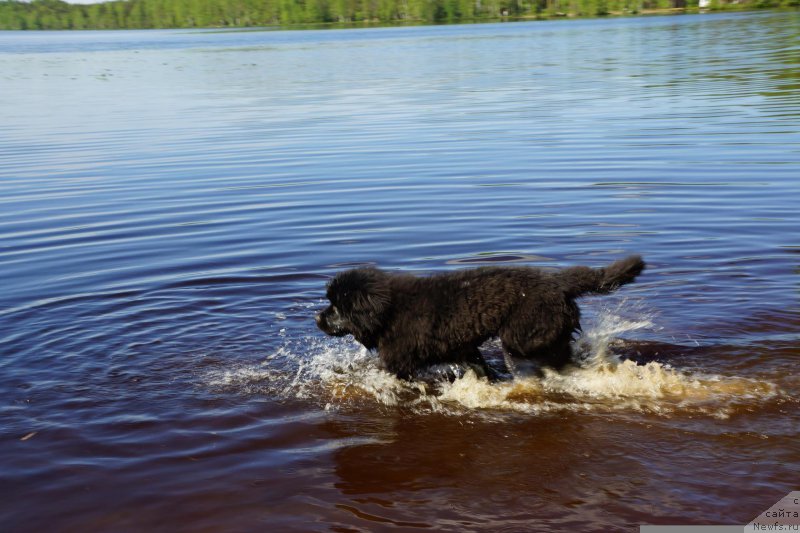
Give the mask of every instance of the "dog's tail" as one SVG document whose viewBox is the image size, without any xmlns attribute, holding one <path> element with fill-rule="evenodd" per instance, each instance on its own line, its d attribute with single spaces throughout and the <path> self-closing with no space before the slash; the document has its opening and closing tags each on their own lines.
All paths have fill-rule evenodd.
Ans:
<svg viewBox="0 0 800 533">
<path fill-rule="evenodd" d="M 645 263 L 639 255 L 633 255 L 621 260 L 619 260 L 604 268 L 595 269 L 583 266 L 567 268 L 559 272 L 559 278 L 563 285 L 567 294 L 574 297 L 589 293 L 606 294 L 615 290 L 620 286 L 631 282 L 645 269 Z"/>
</svg>

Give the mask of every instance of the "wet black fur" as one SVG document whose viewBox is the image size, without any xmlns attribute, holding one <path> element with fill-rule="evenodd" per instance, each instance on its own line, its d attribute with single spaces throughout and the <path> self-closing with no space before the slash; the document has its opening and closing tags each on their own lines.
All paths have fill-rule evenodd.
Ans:
<svg viewBox="0 0 800 533">
<path fill-rule="evenodd" d="M 441 363 L 463 363 L 480 365 L 488 375 L 493 375 L 477 348 L 487 340 L 498 336 L 506 353 L 515 358 L 532 359 L 545 366 L 560 368 L 571 360 L 571 341 L 574 333 L 580 329 L 580 311 L 574 299 L 588 293 L 608 293 L 633 280 L 645 267 L 640 256 L 630 256 L 605 268 L 571 267 L 556 272 L 527 267 L 486 267 L 424 277 L 388 273 L 372 267 L 351 269 L 337 274 L 328 285 L 327 296 L 331 304 L 316 317 L 318 327 L 328 335 L 339 336 L 351 334 L 368 349 L 377 349 L 387 369 L 402 378 L 409 378 L 429 365 Z"/>
</svg>

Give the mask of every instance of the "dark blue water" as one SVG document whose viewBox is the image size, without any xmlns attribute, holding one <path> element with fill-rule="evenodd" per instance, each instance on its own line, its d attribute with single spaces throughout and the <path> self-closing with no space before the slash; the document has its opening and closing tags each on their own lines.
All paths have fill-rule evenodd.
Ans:
<svg viewBox="0 0 800 533">
<path fill-rule="evenodd" d="M 7 531 L 60 530 L 344 531 L 425 528 L 447 530 L 635 530 L 638 523 L 746 523 L 795 488 L 800 474 L 800 378 L 796 372 L 800 349 L 800 14 L 772 13 L 296 32 L 205 32 L 193 31 L 0 33 L 0 529 Z M 492 263 L 599 266 L 630 253 L 642 253 L 650 267 L 638 281 L 611 296 L 584 300 L 584 344 L 592 354 L 589 367 L 490 385 L 470 374 L 450 384 L 400 383 L 350 339 L 327 339 L 314 327 L 313 316 L 324 304 L 324 284 L 338 270 L 361 263 L 422 274 Z"/>
</svg>

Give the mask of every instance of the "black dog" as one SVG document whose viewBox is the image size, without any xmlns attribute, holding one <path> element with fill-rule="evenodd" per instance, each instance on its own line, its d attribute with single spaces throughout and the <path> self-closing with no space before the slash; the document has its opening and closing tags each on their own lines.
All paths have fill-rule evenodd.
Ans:
<svg viewBox="0 0 800 533">
<path fill-rule="evenodd" d="M 387 273 L 375 268 L 358 268 L 338 273 L 327 286 L 327 297 L 332 304 L 315 317 L 318 327 L 329 336 L 351 335 L 368 349 L 377 349 L 386 369 L 407 380 L 426 366 L 442 363 L 478 364 L 490 377 L 492 373 L 477 347 L 490 338 L 499 337 L 506 352 L 512 357 L 537 360 L 541 365 L 561 368 L 571 360 L 571 342 L 573 333 L 580 330 L 580 311 L 574 299 L 588 293 L 608 293 L 633 280 L 645 267 L 640 256 L 631 256 L 603 268 L 573 267 L 553 272 L 527 267 L 487 267 L 425 277 Z"/>
</svg>

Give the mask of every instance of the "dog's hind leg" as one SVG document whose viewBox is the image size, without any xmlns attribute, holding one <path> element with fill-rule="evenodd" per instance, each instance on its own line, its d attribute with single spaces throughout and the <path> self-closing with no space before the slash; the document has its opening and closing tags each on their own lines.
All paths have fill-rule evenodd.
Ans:
<svg viewBox="0 0 800 533">
<path fill-rule="evenodd" d="M 540 365 L 549 367 L 559 370 L 571 362 L 572 358 L 571 335 L 563 335 L 548 343 L 542 342 L 539 338 L 521 339 L 512 334 L 501 337 L 503 348 L 508 355 L 515 361 L 527 360 L 534 361 Z"/>
<path fill-rule="evenodd" d="M 571 335 L 565 339 L 560 339 L 545 350 L 542 350 L 537 357 L 541 361 L 543 365 L 552 367 L 556 370 L 560 370 L 573 360 L 573 353 L 571 343 Z"/>
<path fill-rule="evenodd" d="M 496 371 L 490 367 L 478 348 L 473 346 L 464 349 L 463 355 L 465 363 L 479 371 L 478 374 L 486 376 L 490 382 L 496 382 L 500 377 Z"/>
</svg>

